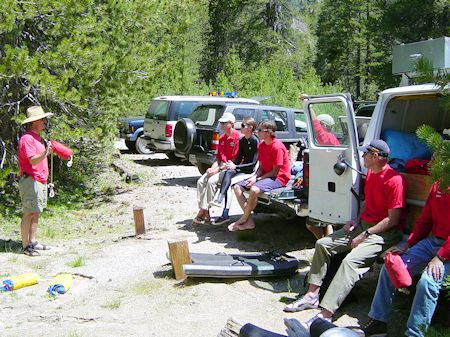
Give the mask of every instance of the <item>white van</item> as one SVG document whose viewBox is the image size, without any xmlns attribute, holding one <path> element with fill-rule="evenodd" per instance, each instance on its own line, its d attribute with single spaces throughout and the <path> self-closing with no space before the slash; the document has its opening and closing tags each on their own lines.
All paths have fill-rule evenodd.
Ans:
<svg viewBox="0 0 450 337">
<path fill-rule="evenodd" d="M 257 100 L 242 98 L 238 98 L 223 96 L 160 96 L 153 99 L 151 104 L 146 114 L 144 122 L 144 138 L 147 143 L 147 147 L 156 152 L 161 152 L 166 153 L 169 158 L 174 159 L 178 157 L 184 157 L 183 155 L 175 153 L 175 147 L 173 137 L 173 133 L 174 127 L 177 121 L 182 118 L 188 117 L 196 107 L 203 104 L 220 103 L 251 104 L 259 104 Z"/>
<path fill-rule="evenodd" d="M 361 127 L 367 120 L 358 121 L 354 114 L 351 101 L 348 95 L 331 95 L 311 97 L 305 104 L 304 108 L 309 130 L 313 130 L 312 123 L 312 111 L 316 114 L 326 112 L 336 117 L 340 124 L 336 133 L 341 145 L 331 146 L 324 146 L 317 143 L 314 132 L 309 132 L 309 178 L 308 207 L 309 217 L 319 221 L 335 224 L 344 223 L 348 220 L 356 220 L 359 211 L 361 191 L 360 185 L 362 177 L 358 171 L 366 171 L 363 167 L 362 155 L 357 150 L 362 138 L 364 144 L 368 144 L 371 140 L 385 138 L 390 130 L 401 133 L 412 134 L 423 124 L 429 125 L 439 132 L 450 127 L 450 111 L 441 106 L 442 96 L 438 87 L 432 84 L 427 85 L 407 86 L 385 90 L 381 93 L 373 114 L 364 136 L 358 134 L 365 127 Z M 334 171 L 336 163 L 343 165 L 345 170 L 340 176 Z M 391 158 L 393 153 L 405 151 L 407 149 L 392 148 L 391 144 Z M 420 205 L 421 201 L 413 200 L 407 200 L 411 204 Z"/>
<path fill-rule="evenodd" d="M 355 117 L 349 95 L 328 95 L 312 97 L 305 103 L 304 108 L 309 130 L 313 130 L 312 126 L 313 112 L 317 115 L 321 113 L 327 113 L 339 120 L 334 130 L 341 145 L 333 146 L 319 145 L 313 131 L 308 134 L 310 143 L 309 152 L 309 176 L 308 209 L 309 216 L 313 219 L 334 224 L 356 219 L 360 206 L 362 171 L 364 172 L 362 156 L 357 150 L 359 143 L 367 144 L 374 139 L 384 139 L 390 147 L 390 165 L 402 172 L 402 164 L 410 159 L 422 159 L 429 155 L 416 140 L 415 133 L 418 127 L 425 124 L 432 127 L 441 134 L 450 127 L 450 109 L 444 106 L 441 88 L 434 84 L 409 85 L 388 89 L 381 92 L 370 121 L 363 117 Z M 444 37 L 438 39 L 423 41 L 394 47 L 393 74 L 403 74 L 403 80 L 414 75 L 415 67 L 413 58 L 424 57 L 431 61 L 435 69 L 448 69 L 450 65 L 450 38 Z M 424 204 L 424 200 L 411 199 L 411 185 L 408 180 L 407 204 L 419 206 Z"/>
<path fill-rule="evenodd" d="M 343 224 L 348 220 L 356 220 L 361 207 L 362 191 L 361 183 L 366 170 L 363 166 L 362 154 L 357 151 L 357 147 L 368 143 L 374 139 L 384 139 L 391 148 L 390 165 L 402 172 L 401 164 L 410 159 L 430 159 L 431 153 L 424 158 L 423 145 L 417 143 L 415 133 L 418 127 L 425 124 L 431 126 L 444 137 L 444 130 L 450 128 L 450 109 L 442 104 L 444 99 L 441 89 L 433 83 L 423 85 L 407 85 L 385 90 L 381 92 L 371 117 L 355 116 L 350 94 L 334 94 L 309 97 L 304 104 L 304 112 L 307 122 L 309 147 L 305 154 L 302 192 L 302 196 L 291 200 L 281 200 L 276 195 L 265 196 L 259 200 L 261 204 L 276 206 L 283 204 L 296 212 L 297 216 L 309 216 L 312 223 L 317 222 L 335 224 Z M 435 68 L 443 67 L 448 69 L 450 65 L 450 38 L 441 38 L 436 40 L 398 46 L 401 49 L 407 49 L 406 56 L 427 55 L 426 51 L 432 51 Z M 408 217 L 412 210 L 418 215 L 428 192 L 429 181 L 423 175 L 405 175 L 409 187 L 407 191 Z M 331 131 L 339 141 L 339 145 L 320 145 L 312 121 L 321 114 L 329 114 L 334 121 Z M 401 136 L 405 141 L 393 141 L 392 135 Z M 409 218 L 406 224 L 407 228 L 413 224 L 415 218 Z M 418 193 L 413 193 L 412 182 L 419 189 Z M 434 48 L 428 48 L 430 44 L 440 44 Z M 400 66 L 405 67 L 405 62 L 399 62 Z M 408 69 L 407 67 L 396 73 L 394 66 L 394 74 Z M 447 85 L 446 90 L 450 89 Z"/>
</svg>

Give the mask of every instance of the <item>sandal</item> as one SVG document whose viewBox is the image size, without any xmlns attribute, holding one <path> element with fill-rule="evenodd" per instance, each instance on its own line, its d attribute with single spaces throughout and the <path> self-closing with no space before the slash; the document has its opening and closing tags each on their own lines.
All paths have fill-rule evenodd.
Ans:
<svg viewBox="0 0 450 337">
<path fill-rule="evenodd" d="M 28 246 L 23 249 L 23 253 L 28 256 L 35 257 L 35 256 L 39 256 L 41 255 L 38 251 L 34 250 L 33 246 L 30 245 Z"/>
<path fill-rule="evenodd" d="M 200 216 L 196 216 L 192 221 L 192 224 L 195 225 L 205 224 L 205 220 L 201 217 Z"/>
<path fill-rule="evenodd" d="M 30 242 L 30 246 L 35 250 L 49 250 L 50 248 L 51 247 L 44 245 L 46 244 L 42 244 L 36 241 L 37 242 L 31 243 Z"/>
</svg>

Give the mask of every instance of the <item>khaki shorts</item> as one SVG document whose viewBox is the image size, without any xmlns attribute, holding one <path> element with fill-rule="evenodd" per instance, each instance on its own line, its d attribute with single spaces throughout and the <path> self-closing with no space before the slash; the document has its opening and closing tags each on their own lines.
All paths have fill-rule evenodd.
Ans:
<svg viewBox="0 0 450 337">
<path fill-rule="evenodd" d="M 26 177 L 22 177 L 19 182 L 19 193 L 21 198 L 22 204 L 22 211 L 24 214 L 27 213 L 42 212 L 47 204 L 47 185 L 41 183 L 34 180 L 30 176 Z"/>
</svg>

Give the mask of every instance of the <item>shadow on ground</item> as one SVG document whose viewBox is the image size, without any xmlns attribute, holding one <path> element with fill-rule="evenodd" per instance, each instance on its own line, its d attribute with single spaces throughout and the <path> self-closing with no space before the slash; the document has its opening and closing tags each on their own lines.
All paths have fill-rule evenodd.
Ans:
<svg viewBox="0 0 450 337">
<path fill-rule="evenodd" d="M 191 162 L 186 161 L 176 160 L 157 158 L 158 159 L 146 158 L 145 159 L 139 158 L 141 159 L 136 159 L 132 161 L 139 165 L 154 167 L 157 166 L 159 167 L 170 166 L 192 166 Z"/>
<path fill-rule="evenodd" d="M 7 240 L 3 239 L 0 239 L 0 253 L 22 253 L 22 245 L 21 241 L 16 241 L 8 239 Z"/>
<path fill-rule="evenodd" d="M 287 220 L 277 215 L 271 214 L 257 214 L 255 217 L 256 228 L 251 230 L 232 232 L 228 231 L 227 225 L 215 225 L 211 224 L 193 225 L 191 219 L 176 223 L 181 226 L 178 229 L 196 233 L 198 239 L 194 244 L 200 242 L 208 240 L 208 241 L 222 243 L 225 248 L 234 248 L 244 252 L 271 251 L 276 251 L 285 252 L 302 250 L 306 248 L 313 248 L 315 242 L 314 238 L 305 227 L 305 219 L 298 218 Z M 233 216 L 232 221 L 238 220 L 238 216 Z"/>
<path fill-rule="evenodd" d="M 158 186 L 180 186 L 191 187 L 196 188 L 197 184 L 197 180 L 199 179 L 199 176 L 189 176 L 189 177 L 169 178 L 167 178 L 161 179 L 162 183 L 156 183 L 153 185 Z"/>
</svg>

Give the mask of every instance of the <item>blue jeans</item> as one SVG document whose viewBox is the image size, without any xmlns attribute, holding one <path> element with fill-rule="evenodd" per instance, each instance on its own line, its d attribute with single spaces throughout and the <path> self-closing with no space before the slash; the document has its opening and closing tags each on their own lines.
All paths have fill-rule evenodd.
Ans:
<svg viewBox="0 0 450 337">
<path fill-rule="evenodd" d="M 424 271 L 418 283 L 407 325 L 407 329 L 405 335 L 411 337 L 424 337 L 423 333 L 428 327 L 430 323 L 436 307 L 442 280 L 436 281 Z M 402 257 L 411 276 L 416 275 L 423 271 L 429 262 L 436 254 L 442 245 L 444 240 L 431 236 L 420 241 L 406 252 Z M 369 314 L 370 317 L 376 320 L 387 322 L 392 312 L 391 306 L 394 298 L 394 287 L 384 267 L 381 271 Z M 450 261 L 444 263 L 444 278 L 449 274 L 450 268 Z"/>
</svg>

